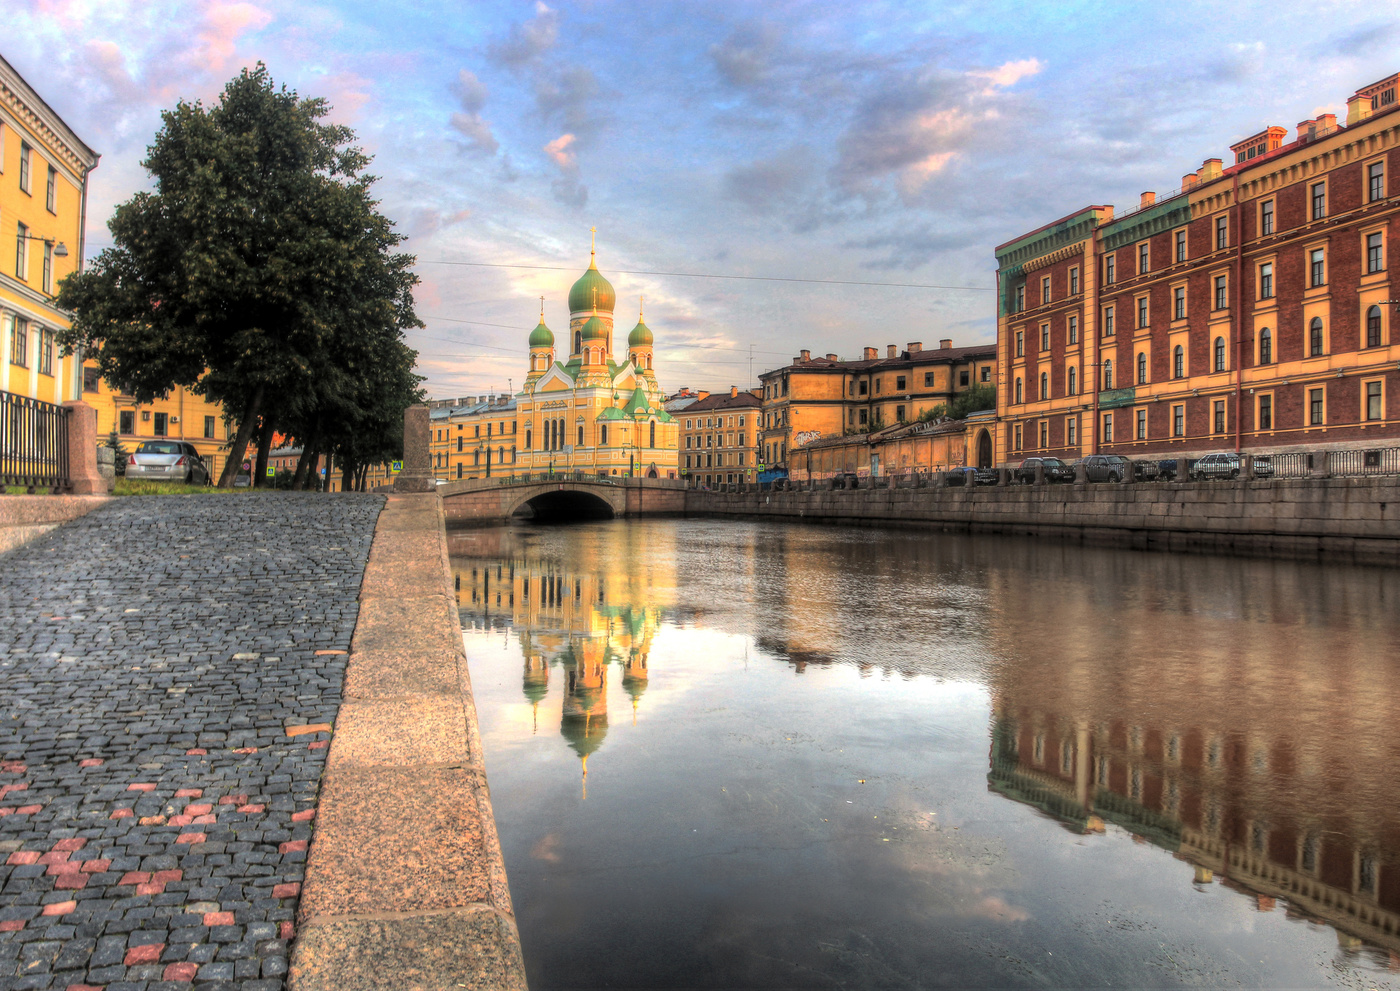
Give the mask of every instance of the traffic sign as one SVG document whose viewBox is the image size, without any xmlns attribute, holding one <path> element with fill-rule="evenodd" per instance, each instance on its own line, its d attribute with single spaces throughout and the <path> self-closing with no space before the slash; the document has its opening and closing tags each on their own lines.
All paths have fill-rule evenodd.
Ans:
<svg viewBox="0 0 1400 991">
<path fill-rule="evenodd" d="M 403 461 L 393 461 L 391 464 L 392 471 L 397 472 L 401 472 L 403 469 Z"/>
<path fill-rule="evenodd" d="M 275 477 L 275 469 L 273 466 L 269 466 L 265 469 L 267 477 Z"/>
<path fill-rule="evenodd" d="M 251 470 L 251 462 L 245 460 L 242 464 L 242 470 L 246 472 Z"/>
</svg>

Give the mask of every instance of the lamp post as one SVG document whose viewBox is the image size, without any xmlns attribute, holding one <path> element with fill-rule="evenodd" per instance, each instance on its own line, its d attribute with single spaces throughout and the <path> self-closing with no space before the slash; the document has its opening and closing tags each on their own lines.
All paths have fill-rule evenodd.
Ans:
<svg viewBox="0 0 1400 991">
<path fill-rule="evenodd" d="M 56 242 L 55 239 L 28 234 L 17 234 L 17 240 L 38 240 L 44 242 L 45 244 L 54 246 L 54 257 L 64 258 L 69 255 L 68 249 L 64 243 L 60 241 Z"/>
</svg>

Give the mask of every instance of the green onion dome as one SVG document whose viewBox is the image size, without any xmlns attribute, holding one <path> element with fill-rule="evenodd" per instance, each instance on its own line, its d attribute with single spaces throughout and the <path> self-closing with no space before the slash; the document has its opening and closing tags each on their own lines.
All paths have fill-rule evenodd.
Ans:
<svg viewBox="0 0 1400 991">
<path fill-rule="evenodd" d="M 640 320 L 630 333 L 628 339 L 628 347 L 653 346 L 653 337 L 652 333 L 646 325 Z"/>
<path fill-rule="evenodd" d="M 607 337 L 607 328 L 596 312 L 583 325 L 581 329 L 581 340 L 585 342 L 598 341 L 604 341 Z"/>
<path fill-rule="evenodd" d="M 529 336 L 529 347 L 534 348 L 546 348 L 553 347 L 554 343 L 554 335 L 542 320 L 534 329 Z"/>
<path fill-rule="evenodd" d="M 597 310 L 610 313 L 614 310 L 616 297 L 614 288 L 597 270 L 595 261 L 591 261 L 589 268 L 574 284 L 570 291 L 568 299 L 569 308 L 572 313 L 591 311 L 596 306 Z"/>
</svg>

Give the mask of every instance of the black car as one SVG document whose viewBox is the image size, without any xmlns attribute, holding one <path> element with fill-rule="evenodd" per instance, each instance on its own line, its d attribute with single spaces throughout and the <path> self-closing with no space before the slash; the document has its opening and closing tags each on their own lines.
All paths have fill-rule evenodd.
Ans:
<svg viewBox="0 0 1400 991">
<path fill-rule="evenodd" d="M 997 485 L 999 481 L 999 474 L 996 468 L 986 468 L 956 467 L 948 469 L 944 477 L 946 485 L 966 486 L 970 477 L 973 485 Z"/>
<path fill-rule="evenodd" d="M 831 480 L 833 489 L 844 489 L 849 488 L 854 489 L 859 487 L 859 475 L 849 472 L 842 472 L 833 476 Z"/>
<path fill-rule="evenodd" d="M 1074 481 L 1075 471 L 1070 465 L 1057 458 L 1051 457 L 1032 457 L 1024 460 L 1013 472 L 1013 479 L 1023 484 L 1032 484 L 1035 480 L 1037 466 L 1043 467 L 1045 481 L 1049 483 Z"/>
</svg>

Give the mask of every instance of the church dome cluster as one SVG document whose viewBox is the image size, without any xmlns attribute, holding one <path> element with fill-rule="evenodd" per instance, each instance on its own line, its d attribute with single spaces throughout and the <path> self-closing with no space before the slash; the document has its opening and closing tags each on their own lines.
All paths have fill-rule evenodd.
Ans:
<svg viewBox="0 0 1400 991">
<path fill-rule="evenodd" d="M 569 293 L 568 300 L 570 313 L 586 312 L 595 309 L 610 313 L 614 311 L 616 300 L 615 290 L 609 281 L 601 275 L 596 266 L 596 260 L 591 260 L 589 268 L 574 284 Z"/>
</svg>

